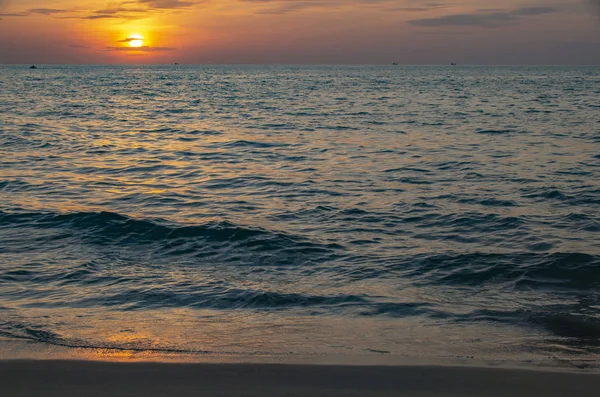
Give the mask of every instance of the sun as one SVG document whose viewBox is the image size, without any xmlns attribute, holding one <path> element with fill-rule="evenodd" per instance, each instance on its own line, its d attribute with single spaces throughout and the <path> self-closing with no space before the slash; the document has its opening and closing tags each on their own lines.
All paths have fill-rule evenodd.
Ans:
<svg viewBox="0 0 600 397">
<path fill-rule="evenodd" d="M 133 34 L 128 37 L 127 41 L 128 41 L 130 47 L 137 48 L 142 47 L 144 43 L 144 37 L 138 34 Z"/>
</svg>

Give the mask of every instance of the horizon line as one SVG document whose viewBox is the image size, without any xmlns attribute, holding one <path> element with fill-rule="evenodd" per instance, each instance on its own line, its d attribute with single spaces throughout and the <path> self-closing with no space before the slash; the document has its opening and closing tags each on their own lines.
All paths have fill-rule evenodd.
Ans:
<svg viewBox="0 0 600 397">
<path fill-rule="evenodd" d="M 578 67 L 587 66 L 593 67 L 595 66 L 600 67 L 600 63 L 569 64 L 549 63 L 525 63 L 521 64 L 515 63 L 499 63 L 495 64 L 489 63 L 425 63 L 421 64 L 415 63 L 341 63 L 181 63 L 179 62 L 167 63 L 75 63 L 3 63 L 0 62 L 0 66 L 29 66 L 33 65 L 40 66 L 401 66 L 452 66 L 456 67 L 465 66 L 536 66 Z"/>
</svg>

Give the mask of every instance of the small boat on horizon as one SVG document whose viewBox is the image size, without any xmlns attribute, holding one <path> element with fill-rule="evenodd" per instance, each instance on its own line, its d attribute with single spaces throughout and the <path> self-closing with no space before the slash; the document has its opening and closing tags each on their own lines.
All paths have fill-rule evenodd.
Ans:
<svg viewBox="0 0 600 397">
<path fill-rule="evenodd" d="M 28 68 L 30 69 L 36 69 L 38 68 L 34 65 L 33 65 Z"/>
</svg>

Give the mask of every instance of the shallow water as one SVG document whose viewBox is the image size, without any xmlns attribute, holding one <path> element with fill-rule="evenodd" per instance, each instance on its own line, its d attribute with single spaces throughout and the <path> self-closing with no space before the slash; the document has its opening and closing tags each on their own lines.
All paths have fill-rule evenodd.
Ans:
<svg viewBox="0 0 600 397">
<path fill-rule="evenodd" d="M 401 355 L 419 357 L 469 357 L 537 362 L 551 360 L 598 365 L 600 338 L 600 67 L 270 67 L 266 66 L 44 67 L 36 70 L 4 65 L 0 69 L 0 336 L 68 347 L 92 347 L 120 350 L 243 355 Z"/>
</svg>

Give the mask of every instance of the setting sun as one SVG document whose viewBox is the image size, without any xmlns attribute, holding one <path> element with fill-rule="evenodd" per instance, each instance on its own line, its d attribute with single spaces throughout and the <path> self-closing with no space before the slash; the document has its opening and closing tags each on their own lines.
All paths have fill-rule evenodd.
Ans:
<svg viewBox="0 0 600 397">
<path fill-rule="evenodd" d="M 142 36 L 138 34 L 133 34 L 127 39 L 130 47 L 138 48 L 143 46 L 144 42 L 143 40 L 144 40 L 143 36 Z"/>
</svg>

